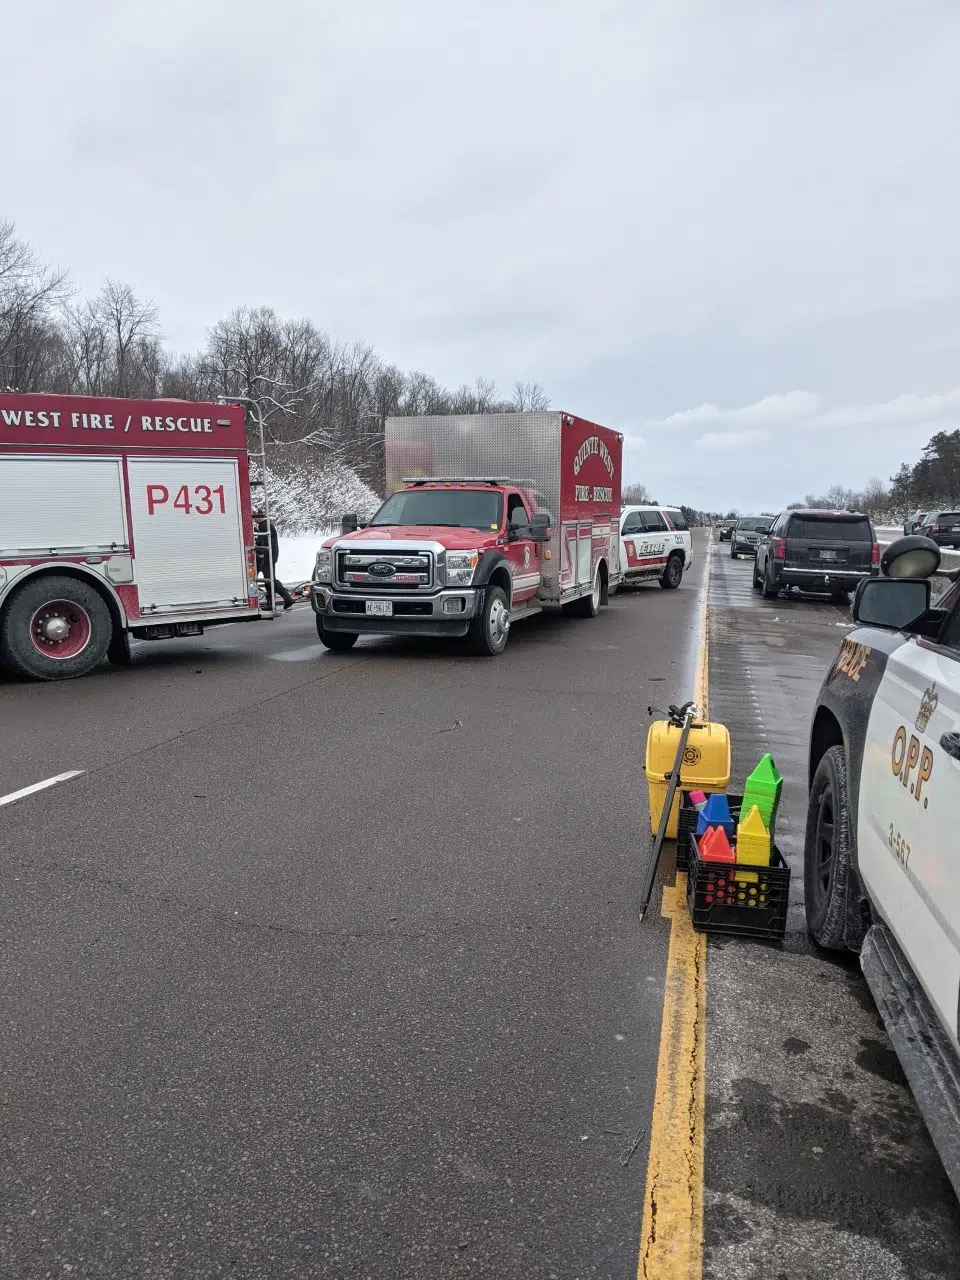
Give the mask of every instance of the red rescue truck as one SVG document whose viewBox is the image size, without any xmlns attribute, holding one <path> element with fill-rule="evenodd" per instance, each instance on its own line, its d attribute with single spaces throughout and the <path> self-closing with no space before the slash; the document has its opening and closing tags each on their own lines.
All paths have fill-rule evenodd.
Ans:
<svg viewBox="0 0 960 1280">
<path fill-rule="evenodd" d="M 525 412 L 388 418 L 385 425 L 388 500 L 363 529 L 347 517 L 342 535 L 325 541 L 317 556 L 312 593 L 319 637 L 329 649 L 349 649 L 361 634 L 469 637 L 476 652 L 492 656 L 504 651 L 512 623 L 540 612 L 547 603 L 560 604 L 566 612 L 593 618 L 622 579 L 619 530 L 622 444 L 621 434 L 565 412 Z"/>
<path fill-rule="evenodd" d="M 129 658 L 129 636 L 152 639 L 201 634 L 205 626 L 260 618 L 244 413 L 239 405 L 0 393 L 0 663 L 19 675 L 44 680 L 85 675 L 106 656 L 120 664 Z"/>
</svg>

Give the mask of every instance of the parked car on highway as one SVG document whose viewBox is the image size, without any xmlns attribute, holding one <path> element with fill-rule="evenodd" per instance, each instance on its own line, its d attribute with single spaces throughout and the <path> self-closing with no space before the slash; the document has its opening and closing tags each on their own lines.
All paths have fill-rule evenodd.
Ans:
<svg viewBox="0 0 960 1280">
<path fill-rule="evenodd" d="M 905 535 L 909 535 L 918 531 L 924 520 L 926 515 L 925 511 L 919 509 L 910 516 L 904 521 L 903 530 Z"/>
<path fill-rule="evenodd" d="M 760 536 L 767 533 L 773 521 L 773 516 L 746 516 L 738 518 L 734 525 L 731 534 L 731 558 L 737 558 L 742 554 L 755 556 Z"/>
<path fill-rule="evenodd" d="M 730 539 L 734 522 L 732 519 L 720 521 L 719 528 L 719 541 L 726 541 Z"/>
<path fill-rule="evenodd" d="M 774 598 L 785 588 L 796 587 L 803 591 L 828 593 L 838 602 L 845 601 L 862 580 L 878 574 L 879 548 L 870 519 L 861 513 L 808 509 L 782 512 L 758 542 L 752 585 L 767 598 Z"/>
<path fill-rule="evenodd" d="M 679 508 L 648 506 L 627 506 L 622 511 L 620 521 L 620 562 L 624 583 L 658 580 L 664 589 L 674 589 L 680 585 L 683 573 L 692 564 L 692 540 L 687 522 Z"/>
<path fill-rule="evenodd" d="M 955 582 L 932 608 L 929 578 L 941 561 L 937 547 L 924 537 L 914 536 L 896 540 L 884 553 L 882 567 L 887 575 L 862 583 L 852 609 L 858 627 L 847 636 L 821 688 L 811 730 L 809 750 L 809 798 L 805 838 L 805 908 L 809 932 L 821 947 L 859 952 L 861 967 L 955 1190 L 960 1195 L 960 1042 L 958 1038 L 958 987 L 960 983 L 960 862 L 956 855 L 956 834 L 960 826 L 960 580 Z"/>
<path fill-rule="evenodd" d="M 917 533 L 930 538 L 940 546 L 949 546 L 960 550 L 960 511 L 943 511 L 939 510 L 926 513 L 916 531 Z"/>
</svg>

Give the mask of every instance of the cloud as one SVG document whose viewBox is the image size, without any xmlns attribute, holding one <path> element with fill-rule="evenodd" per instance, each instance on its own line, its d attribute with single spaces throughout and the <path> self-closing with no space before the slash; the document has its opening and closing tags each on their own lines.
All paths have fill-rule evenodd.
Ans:
<svg viewBox="0 0 960 1280">
<path fill-rule="evenodd" d="M 621 428 L 623 435 L 623 445 L 625 450 L 638 449 L 645 449 L 648 443 L 648 438 L 644 435 L 639 434 L 627 428 Z"/>
<path fill-rule="evenodd" d="M 713 404 L 705 404 L 670 414 L 658 424 L 660 428 L 677 429 L 712 427 L 718 429 L 735 429 L 739 427 L 756 427 L 791 422 L 814 414 L 819 408 L 821 401 L 818 395 L 802 391 L 793 391 L 786 393 L 767 396 L 760 400 L 739 408 L 724 410 Z"/>
<path fill-rule="evenodd" d="M 21 122 L 6 135 L 0 214 L 88 292 L 117 277 L 157 303 L 172 347 L 195 350 L 209 326 L 236 305 L 271 304 L 282 316 L 309 316 L 340 341 L 365 340 L 402 367 L 423 369 L 452 386 L 484 374 L 505 389 L 517 379 L 541 381 L 554 403 L 624 431 L 628 474 L 661 495 L 760 510 L 839 483 L 853 487 L 915 459 L 933 431 L 960 422 L 956 371 L 960 354 L 960 133 L 957 121 L 960 9 L 955 0 L 710 4 L 490 0 L 481 7 L 436 0 L 274 1 L 266 25 L 260 0 L 169 0 L 158 23 L 155 0 L 53 1 L 6 6 L 4 43 L 17 51 L 0 76 L 0 115 Z"/>
<path fill-rule="evenodd" d="M 762 442 L 769 439 L 770 432 L 758 430 L 745 430 L 747 431 L 711 432 L 705 434 L 695 442 L 698 449 L 714 452 L 733 452 L 754 444 Z"/>
<path fill-rule="evenodd" d="M 931 425 L 943 422 L 951 422 L 960 427 L 960 387 L 944 393 L 925 396 L 914 394 L 901 395 L 890 401 L 859 407 L 838 408 L 819 415 L 815 425 L 828 428 L 835 428 Z"/>
<path fill-rule="evenodd" d="M 773 429 L 835 430 L 857 428 L 923 428 L 952 423 L 960 428 L 960 387 L 943 393 L 924 395 L 909 393 L 884 402 L 824 408 L 821 396 L 803 390 L 771 395 L 741 407 L 726 409 L 707 404 L 674 412 L 658 420 L 649 420 L 643 425 L 647 435 L 703 427 L 712 428 L 696 443 L 718 449 L 722 440 L 745 442 L 767 435 Z"/>
<path fill-rule="evenodd" d="M 804 391 L 779 392 L 740 406 L 724 408 L 709 404 L 678 410 L 642 424 L 648 446 L 642 454 L 626 454 L 625 482 L 643 482 L 655 493 L 696 494 L 696 505 L 704 504 L 713 509 L 774 510 L 811 492 L 823 492 L 835 483 L 858 490 L 872 477 L 890 478 L 904 462 L 913 464 L 935 431 L 960 429 L 960 387 L 940 392 L 900 394 L 890 399 L 858 404 L 829 403 L 824 396 Z"/>
</svg>

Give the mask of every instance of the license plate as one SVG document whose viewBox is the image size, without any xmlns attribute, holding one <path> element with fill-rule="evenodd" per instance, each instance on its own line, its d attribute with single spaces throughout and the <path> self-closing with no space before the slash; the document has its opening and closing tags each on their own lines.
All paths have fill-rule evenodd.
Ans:
<svg viewBox="0 0 960 1280">
<path fill-rule="evenodd" d="M 960 532 L 960 525 L 955 525 L 951 527 L 951 532 Z"/>
<path fill-rule="evenodd" d="M 388 600 L 369 600 L 365 602 L 366 614 L 370 616 L 391 617 L 393 614 L 393 602 Z"/>
<path fill-rule="evenodd" d="M 823 561 L 836 561 L 837 557 L 836 551 L 832 550 L 819 550 L 819 559 Z"/>
</svg>

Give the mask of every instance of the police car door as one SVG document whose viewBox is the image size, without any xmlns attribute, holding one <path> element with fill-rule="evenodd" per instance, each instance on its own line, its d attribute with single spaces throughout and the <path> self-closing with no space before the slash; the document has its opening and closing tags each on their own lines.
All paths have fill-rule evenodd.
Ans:
<svg viewBox="0 0 960 1280">
<path fill-rule="evenodd" d="M 857 840 L 860 869 L 869 893 L 893 930 L 945 1026 L 957 1041 L 958 998 L 960 994 L 960 857 L 957 853 L 957 834 L 960 830 L 960 609 L 955 607 L 937 643 L 912 637 L 890 655 L 870 713 L 862 771 Z"/>
</svg>

